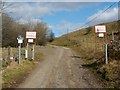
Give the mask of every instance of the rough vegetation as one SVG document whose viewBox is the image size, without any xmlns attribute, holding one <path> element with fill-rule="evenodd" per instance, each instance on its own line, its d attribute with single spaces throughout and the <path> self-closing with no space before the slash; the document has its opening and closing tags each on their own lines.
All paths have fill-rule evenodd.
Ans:
<svg viewBox="0 0 120 90">
<path fill-rule="evenodd" d="M 108 53 L 109 51 L 108 55 L 109 53 L 109 58 L 111 59 L 120 60 L 120 42 L 118 41 L 112 41 L 108 46 Z"/>
<path fill-rule="evenodd" d="M 25 48 L 22 48 L 21 60 L 21 64 L 18 64 L 18 62 L 14 60 L 11 60 L 13 61 L 9 63 L 9 62 L 8 60 L 4 61 L 3 59 L 2 68 L 2 72 L 1 70 L 2 74 L 2 78 L 3 82 L 2 81 L 3 88 L 13 88 L 18 86 L 16 85 L 19 85 L 24 79 L 25 81 L 25 79 L 28 75 L 38 64 L 43 58 L 43 56 L 40 50 L 40 48 L 41 47 L 37 46 L 35 52 L 35 58 L 34 62 L 30 60 L 25 60 L 24 51 Z M 7 48 L 3 48 L 3 53 L 4 57 L 8 57 L 5 55 L 7 55 L 6 53 L 8 49 Z M 12 48 L 12 50 L 13 52 L 11 53 L 15 54 L 16 57 L 17 52 L 17 48 Z"/>
<path fill-rule="evenodd" d="M 104 38 L 100 38 L 96 35 L 98 34 L 94 32 L 94 26 L 69 33 L 69 34 L 61 36 L 61 37 L 54 39 L 56 40 L 52 42 L 52 44 L 57 45 L 69 47 L 73 49 L 79 53 L 81 57 L 86 63 L 86 64 L 82 66 L 85 66 L 91 68 L 92 70 L 101 75 L 101 79 L 102 77 L 105 83 L 106 81 L 106 87 L 119 88 L 120 88 L 120 76 L 119 78 L 120 72 L 120 65 L 119 67 L 120 61 L 120 45 L 118 40 L 119 38 L 119 33 L 118 29 L 119 21 L 116 21 L 108 23 L 103 23 L 106 25 L 107 29 L 107 33 L 105 33 L 105 37 Z M 109 63 L 107 64 L 105 64 L 104 53 L 104 47 L 105 43 L 108 43 L 108 56 Z M 114 37 L 114 42 L 111 44 L 110 44 L 113 37 Z M 115 43 L 115 41 L 116 41 L 118 42 Z M 114 36 L 113 35 L 111 34 L 114 34 Z"/>
<path fill-rule="evenodd" d="M 47 42 L 48 41 L 52 39 L 54 39 L 54 32 L 53 34 L 52 30 L 49 29 L 48 25 L 44 22 L 36 22 L 36 25 L 34 22 L 30 21 L 26 22 L 28 23 L 22 24 L 18 23 L 18 21 L 13 19 L 13 18 L 6 14 L 3 14 L 2 17 L 2 30 L 3 28 L 2 33 L 2 47 L 6 47 L 10 46 L 12 47 L 16 47 L 18 46 L 17 39 L 18 35 L 22 35 L 20 36 L 24 37 L 24 41 L 22 45 L 25 46 L 26 46 L 27 39 L 26 41 L 25 37 L 26 39 L 26 31 L 33 30 L 35 30 L 37 32 L 37 36 L 36 43 L 38 45 L 45 45 Z M 47 32 L 52 32 L 50 33 Z"/>
<path fill-rule="evenodd" d="M 29 61 L 27 62 L 22 63 L 24 64 L 18 65 L 17 62 L 12 62 L 12 65 L 8 67 L 10 68 L 5 69 L 2 74 L 2 76 L 3 84 L 2 82 L 3 88 L 8 88 L 15 87 L 24 80 L 24 79 L 30 72 L 35 66 L 36 65 Z"/>
</svg>

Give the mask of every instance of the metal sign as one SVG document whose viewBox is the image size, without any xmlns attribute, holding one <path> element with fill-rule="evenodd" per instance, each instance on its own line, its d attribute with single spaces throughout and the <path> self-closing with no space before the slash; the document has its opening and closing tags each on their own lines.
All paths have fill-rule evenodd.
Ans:
<svg viewBox="0 0 120 90">
<path fill-rule="evenodd" d="M 106 31 L 106 26 L 104 25 L 96 25 L 95 28 L 95 32 L 98 33 L 105 33 Z"/>
<path fill-rule="evenodd" d="M 23 40 L 18 40 L 18 43 L 23 43 Z"/>
<path fill-rule="evenodd" d="M 32 39 L 28 39 L 29 44 L 30 43 L 33 43 L 35 41 Z"/>
<path fill-rule="evenodd" d="M 21 62 L 21 43 L 23 43 L 23 38 L 20 34 L 17 38 L 19 44 L 18 49 L 18 64 L 22 63 Z"/>
<path fill-rule="evenodd" d="M 19 43 L 23 43 L 23 37 L 19 35 L 17 38 L 18 42 Z"/>
<path fill-rule="evenodd" d="M 26 34 L 26 38 L 35 39 L 36 39 L 36 32 L 34 31 L 27 31 Z"/>
<path fill-rule="evenodd" d="M 104 33 L 100 33 L 97 35 L 101 38 L 105 37 L 104 36 Z"/>
</svg>

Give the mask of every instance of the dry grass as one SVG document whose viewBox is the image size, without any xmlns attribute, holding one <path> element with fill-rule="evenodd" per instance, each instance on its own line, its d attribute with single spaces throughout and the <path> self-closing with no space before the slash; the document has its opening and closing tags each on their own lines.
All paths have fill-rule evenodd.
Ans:
<svg viewBox="0 0 120 90">
<path fill-rule="evenodd" d="M 36 47 L 35 50 L 35 59 L 34 64 L 31 60 L 27 60 L 27 61 L 24 59 L 24 55 L 25 51 L 24 53 L 25 48 L 22 48 L 22 52 L 21 52 L 22 54 L 21 63 L 22 64 L 18 65 L 18 62 L 14 61 L 10 62 L 12 63 L 10 64 L 5 67 L 3 72 L 2 75 L 3 85 L 2 83 L 4 89 L 5 88 L 9 88 L 14 87 L 12 88 L 17 87 L 17 84 L 18 86 L 20 82 L 21 83 L 31 71 L 35 68 L 37 64 L 36 62 L 40 62 L 38 61 L 42 60 L 43 56 L 40 50 L 39 51 L 39 47 Z M 3 53 L 6 57 L 8 55 L 6 55 L 7 53 L 8 48 L 7 50 L 7 48 L 3 48 Z M 16 55 L 18 49 L 17 48 L 13 48 L 12 52 L 13 51 Z"/>
<path fill-rule="evenodd" d="M 60 46 L 64 46 L 69 47 L 73 49 L 80 54 L 80 56 L 86 63 L 86 65 L 90 66 L 92 68 L 98 73 L 102 74 L 103 78 L 108 82 L 106 83 L 109 83 L 107 87 L 114 87 L 118 88 L 119 87 L 120 89 L 120 78 L 118 78 L 120 74 L 120 67 L 118 63 L 119 63 L 119 60 L 116 61 L 114 60 L 109 61 L 109 64 L 107 65 L 105 65 L 104 60 L 104 43 L 105 41 L 110 42 L 111 38 L 112 38 L 111 33 L 112 32 L 117 32 L 118 28 L 117 30 L 117 25 L 118 23 L 116 22 L 106 23 L 107 29 L 107 34 L 105 36 L 106 39 L 102 38 L 98 38 L 96 33 L 95 33 L 93 29 L 90 33 L 89 33 L 85 35 L 86 31 L 86 29 L 79 30 L 68 34 L 69 35 L 64 35 L 58 38 L 54 41 L 53 40 L 52 44 Z M 115 40 L 117 37 L 118 36 L 115 36 Z M 117 78 L 118 80 L 115 79 Z M 94 28 L 93 26 L 92 28 Z M 109 86 L 110 85 L 112 86 Z"/>
<path fill-rule="evenodd" d="M 14 64 L 14 68 L 12 65 L 12 67 L 10 66 L 9 68 L 5 69 L 5 70 L 2 75 L 3 84 L 3 88 L 6 88 L 15 87 L 20 83 L 22 82 L 20 81 L 24 81 L 23 80 L 28 73 L 35 67 L 35 63 L 34 65 L 33 63 L 29 61 L 27 62 L 22 63 L 24 64 L 18 65 L 19 64 L 15 65 L 16 61 Z"/>
<path fill-rule="evenodd" d="M 8 50 L 9 52 L 8 48 L 2 48 L 2 71 L 4 69 L 9 65 L 10 65 L 11 62 L 16 60 L 18 55 L 18 48 L 14 48 L 10 47 L 10 56 L 13 57 L 13 60 L 8 59 Z M 22 48 L 21 51 L 21 59 L 24 59 L 24 52 L 25 48 Z"/>
</svg>

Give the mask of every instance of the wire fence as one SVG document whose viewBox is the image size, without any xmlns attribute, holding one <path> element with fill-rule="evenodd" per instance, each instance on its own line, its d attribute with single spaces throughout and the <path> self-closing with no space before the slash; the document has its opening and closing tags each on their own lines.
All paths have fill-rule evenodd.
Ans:
<svg viewBox="0 0 120 90">
<path fill-rule="evenodd" d="M 8 47 L 6 48 L 2 48 L 2 57 L 0 59 L 2 62 L 2 69 L 6 68 L 7 66 L 11 64 L 11 62 L 14 62 L 18 60 L 18 48 Z M 24 59 L 24 54 L 25 48 L 22 48 L 21 51 L 21 59 Z"/>
</svg>

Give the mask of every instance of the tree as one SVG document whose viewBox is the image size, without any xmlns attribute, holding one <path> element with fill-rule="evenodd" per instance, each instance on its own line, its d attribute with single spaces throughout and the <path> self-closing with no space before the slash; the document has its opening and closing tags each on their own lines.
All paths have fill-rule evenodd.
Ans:
<svg viewBox="0 0 120 90">
<path fill-rule="evenodd" d="M 53 30 L 50 30 L 47 37 L 49 42 L 52 42 L 55 38 L 55 34 L 51 31 Z"/>
<path fill-rule="evenodd" d="M 13 19 L 6 14 L 3 14 L 2 19 L 2 46 L 6 46 L 4 47 L 11 46 L 16 46 L 17 44 L 16 38 L 17 36 L 17 31 L 16 31 L 14 26 L 18 23 L 15 23 L 13 20 Z"/>
<path fill-rule="evenodd" d="M 2 15 L 2 28 L 1 26 L 2 30 L 2 47 L 13 46 L 11 47 L 16 47 L 18 45 L 17 41 L 16 37 L 17 39 L 18 34 L 22 33 L 21 32 L 21 28 L 22 24 L 21 26 L 17 21 L 18 20 L 21 18 L 15 19 L 14 20 L 11 16 L 10 18 L 10 11 L 7 11 L 6 13 L 7 8 L 8 8 L 14 4 L 12 3 L 8 2 L 10 3 L 6 2 L 0 2 L 2 9 L 1 7 L 1 12 L 0 12 Z"/>
<path fill-rule="evenodd" d="M 17 36 L 20 34 L 21 35 L 25 38 L 25 33 L 27 29 L 27 26 L 22 24 L 17 23 L 17 22 L 8 15 L 7 14 L 3 14 L 2 19 L 2 46 L 5 47 L 9 46 L 16 47 L 18 46 L 17 40 Z M 24 43 L 23 45 L 25 45 Z"/>
<path fill-rule="evenodd" d="M 36 44 L 41 45 L 45 45 L 47 42 L 47 33 L 49 29 L 46 23 L 42 22 L 37 22 L 37 26 L 36 24 L 35 29 L 37 33 L 37 35 Z"/>
</svg>

